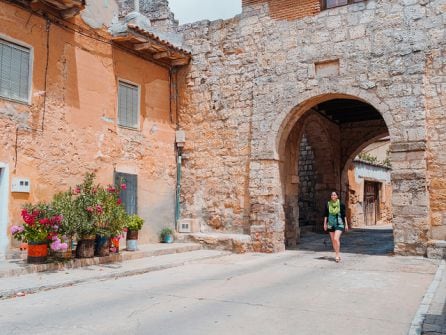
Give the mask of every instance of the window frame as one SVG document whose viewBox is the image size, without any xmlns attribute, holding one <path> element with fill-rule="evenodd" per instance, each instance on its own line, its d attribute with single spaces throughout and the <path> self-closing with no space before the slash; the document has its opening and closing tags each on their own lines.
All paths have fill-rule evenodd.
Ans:
<svg viewBox="0 0 446 335">
<path fill-rule="evenodd" d="M 116 184 L 116 183 L 120 182 L 120 179 L 117 179 L 120 177 L 124 179 L 124 183 L 127 183 L 126 177 L 134 177 L 135 179 L 135 200 L 134 213 L 133 214 L 138 214 L 138 175 L 137 173 L 133 173 L 118 171 L 115 170 L 113 174 L 114 183 Z M 127 204 L 123 204 L 125 205 L 124 207 L 126 211 L 127 212 Z M 118 197 L 121 198 L 121 192 Z M 130 213 L 126 213 L 130 215 L 131 215 Z"/>
<path fill-rule="evenodd" d="M 0 33 L 0 44 L 11 44 L 17 46 L 21 48 L 28 49 L 29 53 L 29 61 L 28 65 L 29 69 L 28 74 L 28 95 L 26 101 L 14 98 L 4 96 L 0 94 L 0 99 L 30 106 L 32 105 L 33 80 L 34 60 L 34 47 L 31 45 L 22 41 Z"/>
<path fill-rule="evenodd" d="M 117 78 L 117 98 L 116 119 L 116 123 L 118 127 L 131 130 L 138 131 L 140 130 L 141 108 L 141 85 L 126 79 L 121 78 Z M 129 126 L 120 124 L 119 118 L 120 106 L 120 96 L 119 91 L 121 82 L 128 85 L 136 87 L 138 91 L 137 93 L 138 97 L 137 112 L 137 125 L 134 127 Z"/>
<path fill-rule="evenodd" d="M 356 1 L 354 0 L 347 0 L 347 4 L 337 6 L 333 7 L 327 7 L 327 0 L 320 0 L 321 8 L 321 10 L 327 10 L 342 7 L 357 3 L 364 2 L 367 0 L 360 0 Z"/>
</svg>

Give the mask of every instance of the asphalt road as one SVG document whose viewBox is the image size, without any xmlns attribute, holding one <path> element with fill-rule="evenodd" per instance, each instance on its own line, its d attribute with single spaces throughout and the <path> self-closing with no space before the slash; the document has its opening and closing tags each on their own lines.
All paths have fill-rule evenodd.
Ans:
<svg viewBox="0 0 446 335">
<path fill-rule="evenodd" d="M 130 277 L 83 284 L 39 293 L 23 297 L 0 301 L 0 334 L 22 334 L 31 335 L 46 334 L 75 335 L 88 334 L 231 334 L 294 334 L 303 335 L 328 334 L 357 335 L 361 334 L 406 335 L 420 302 L 435 273 L 438 262 L 416 257 L 397 257 L 389 255 L 389 237 L 389 232 L 364 231 L 352 233 L 345 238 L 345 246 L 349 253 L 344 253 L 341 264 L 334 263 L 325 235 L 311 234 L 305 238 L 300 250 L 271 255 L 262 254 L 232 255 L 196 262 L 179 267 Z"/>
</svg>

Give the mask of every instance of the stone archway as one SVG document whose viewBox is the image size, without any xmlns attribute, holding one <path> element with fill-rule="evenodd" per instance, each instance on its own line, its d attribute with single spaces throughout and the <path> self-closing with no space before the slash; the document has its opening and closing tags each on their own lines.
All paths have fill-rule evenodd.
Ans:
<svg viewBox="0 0 446 335">
<path fill-rule="evenodd" d="M 391 156 L 394 167 L 392 175 L 394 181 L 392 203 L 395 210 L 393 223 L 394 227 L 395 252 L 402 254 L 425 254 L 429 226 L 426 181 L 426 171 L 423 140 L 409 140 L 406 132 L 395 124 L 390 108 L 367 90 L 355 89 L 347 90 L 347 93 L 341 93 L 336 90 L 323 92 L 323 87 L 319 87 L 314 91 L 304 93 L 299 103 L 280 113 L 270 120 L 270 127 L 265 127 L 265 119 L 261 127 L 253 122 L 253 129 L 258 130 L 263 127 L 266 131 L 253 132 L 252 156 L 250 170 L 251 234 L 254 250 L 266 252 L 277 252 L 285 249 L 285 220 L 290 218 L 284 214 L 293 213 L 294 221 L 298 215 L 295 208 L 289 206 L 295 204 L 297 199 L 290 197 L 290 192 L 296 194 L 296 187 L 285 181 L 292 180 L 293 174 L 288 173 L 290 167 L 295 168 L 286 161 L 286 156 L 290 157 L 289 140 L 298 138 L 302 131 L 306 113 L 316 106 L 337 99 L 357 101 L 373 107 L 381 117 L 381 124 L 359 140 L 359 146 L 384 132 L 382 126 L 388 131 L 392 145 Z M 343 145 L 340 141 L 339 166 L 344 167 L 348 159 L 358 148 L 357 142 L 354 148 Z M 417 197 L 417 206 L 411 209 L 410 213 L 406 212 L 403 203 L 408 191 L 412 197 Z M 409 173 L 405 161 L 408 156 L 419 168 L 417 173 Z M 339 176 L 338 188 L 341 184 L 341 176 Z M 344 132 L 349 129 L 345 128 L 339 130 Z"/>
</svg>

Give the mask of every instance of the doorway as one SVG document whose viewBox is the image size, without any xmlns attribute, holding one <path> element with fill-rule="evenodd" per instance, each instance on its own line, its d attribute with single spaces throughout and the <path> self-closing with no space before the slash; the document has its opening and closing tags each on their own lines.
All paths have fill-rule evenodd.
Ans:
<svg viewBox="0 0 446 335">
<path fill-rule="evenodd" d="M 3 258 L 6 253 L 9 243 L 7 231 L 8 225 L 8 189 L 9 181 L 8 170 L 7 165 L 0 162 L 0 258 Z"/>
<path fill-rule="evenodd" d="M 377 182 L 365 181 L 364 184 L 364 202 L 363 200 L 364 208 L 364 221 L 366 226 L 372 226 L 376 225 L 379 220 L 381 219 L 380 214 L 380 205 L 379 207 L 380 202 L 379 191 L 381 187 L 381 183 Z"/>
</svg>

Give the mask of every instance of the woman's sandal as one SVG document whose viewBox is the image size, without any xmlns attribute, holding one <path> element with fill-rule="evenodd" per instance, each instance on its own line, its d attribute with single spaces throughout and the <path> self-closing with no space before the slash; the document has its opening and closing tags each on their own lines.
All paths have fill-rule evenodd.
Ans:
<svg viewBox="0 0 446 335">
<path fill-rule="evenodd" d="M 336 263 L 339 263 L 341 261 L 341 257 L 336 257 L 335 259 Z"/>
</svg>

